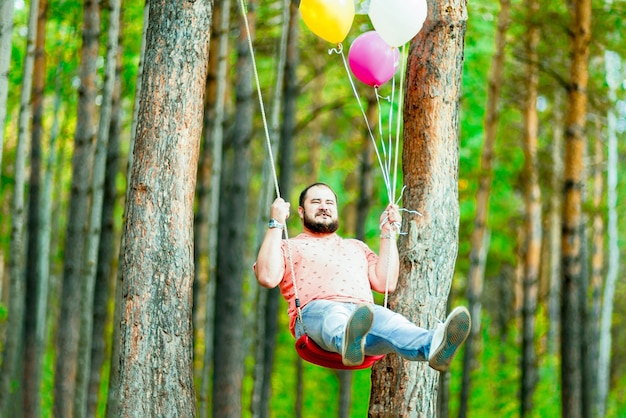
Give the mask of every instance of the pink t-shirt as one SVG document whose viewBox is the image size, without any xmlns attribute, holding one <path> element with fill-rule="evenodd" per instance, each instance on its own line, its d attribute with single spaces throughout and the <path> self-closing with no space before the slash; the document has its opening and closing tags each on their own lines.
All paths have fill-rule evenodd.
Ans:
<svg viewBox="0 0 626 418">
<path fill-rule="evenodd" d="M 364 243 L 355 239 L 345 239 L 335 234 L 322 238 L 305 233 L 302 233 L 288 241 L 284 240 L 281 247 L 283 255 L 284 267 L 283 277 L 279 285 L 282 294 L 289 304 L 290 327 L 293 333 L 297 315 L 290 259 L 292 260 L 300 306 L 303 307 L 312 300 L 322 299 L 358 303 L 373 303 L 373 297 L 369 277 L 369 267 L 378 261 L 378 256 Z"/>
</svg>

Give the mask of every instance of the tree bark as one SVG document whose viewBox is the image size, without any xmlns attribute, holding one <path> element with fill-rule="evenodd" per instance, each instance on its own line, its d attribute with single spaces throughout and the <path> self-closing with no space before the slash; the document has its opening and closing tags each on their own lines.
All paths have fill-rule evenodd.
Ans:
<svg viewBox="0 0 626 418">
<path fill-rule="evenodd" d="M 561 316 L 561 376 L 562 398 L 562 416 L 569 418 L 580 418 L 583 412 L 582 397 L 581 343 L 582 331 L 580 327 L 581 319 L 581 307 L 584 302 L 580 300 L 580 289 L 584 273 L 582 267 L 582 242 L 583 226 L 582 206 L 584 158 L 587 141 L 585 133 L 587 100 L 589 46 L 591 38 L 590 26 L 591 22 L 591 0 L 574 0 L 571 9 L 571 33 L 572 37 L 571 50 L 570 77 L 568 89 L 568 100 L 569 106 L 567 110 L 565 136 L 563 221 L 561 245 L 562 249 Z"/>
<path fill-rule="evenodd" d="M 102 213 L 100 224 L 101 229 L 97 260 L 98 260 L 95 281 L 93 305 L 93 324 L 91 358 L 91 369 L 89 378 L 88 399 L 88 416 L 95 416 L 98 406 L 102 376 L 102 368 L 107 351 L 107 343 L 111 338 L 106 334 L 107 326 L 111 320 L 109 313 L 111 290 L 114 285 L 112 271 L 112 266 L 117 248 L 117 235 L 115 229 L 115 217 L 114 212 L 118 199 L 116 180 L 118 174 L 120 158 L 120 139 L 122 127 L 121 84 L 122 59 L 121 34 L 121 28 L 123 8 L 120 4 L 120 32 L 117 51 L 117 60 L 114 89 L 112 99 L 111 120 L 109 128 L 109 138 L 107 150 Z"/>
<path fill-rule="evenodd" d="M 457 181 L 458 169 L 459 104 L 467 12 L 465 2 L 439 0 L 429 4 L 429 15 L 421 31 L 412 41 L 407 66 L 407 79 L 404 109 L 404 146 L 402 157 L 405 186 L 403 207 L 419 211 L 423 216 L 409 214 L 403 217 L 403 229 L 407 234 L 400 237 L 399 243 L 401 263 L 401 272 L 397 289 L 390 300 L 390 307 L 406 316 L 420 326 L 431 329 L 434 325 L 433 318 L 444 317 L 457 253 L 459 212 Z M 374 366 L 372 374 L 372 390 L 369 413 L 373 417 L 429 417 L 436 415 L 438 374 L 423 364 L 404 361 L 394 355 L 388 355 Z"/>
<path fill-rule="evenodd" d="M 540 40 L 539 26 L 536 17 L 539 11 L 539 0 L 527 0 L 527 29 L 525 39 L 526 72 L 525 76 L 526 92 L 523 110 L 524 188 L 525 214 L 525 242 L 523 246 L 524 260 L 523 287 L 522 326 L 521 395 L 521 416 L 528 416 L 533 410 L 533 396 L 538 379 L 535 339 L 537 305 L 540 269 L 542 234 L 542 216 L 541 193 L 539 182 L 537 148 L 538 150 L 538 132 L 539 126 L 537 110 L 538 84 L 539 76 L 537 48 Z"/>
<path fill-rule="evenodd" d="M 40 383 L 43 351 L 45 339 L 45 320 L 48 272 L 42 269 L 47 265 L 42 258 L 49 255 L 42 253 L 42 228 L 41 193 L 42 153 L 41 144 L 44 132 L 43 121 L 44 108 L 43 104 L 46 68 L 45 43 L 45 28 L 48 4 L 47 0 L 39 0 L 34 60 L 32 99 L 32 124 L 29 193 L 28 214 L 28 241 L 26 271 L 26 292 L 23 341 L 24 341 L 23 358 L 23 383 L 22 400 L 24 417 L 40 417 Z"/>
<path fill-rule="evenodd" d="M 252 66 L 248 42 L 248 35 L 252 41 L 255 35 L 256 2 L 248 2 L 247 19 L 249 26 L 249 34 L 242 19 L 240 33 L 237 45 L 236 111 L 232 135 L 224 145 L 221 191 L 219 214 L 216 293 L 214 329 L 214 354 L 213 417 L 238 418 L 242 415 L 242 384 L 244 372 L 243 315 L 242 307 L 243 297 L 243 272 L 247 267 L 246 261 L 248 191 L 250 162 L 250 145 L 254 112 L 252 77 Z"/>
<path fill-rule="evenodd" d="M 94 305 L 94 293 L 100 240 L 102 228 L 102 216 L 104 200 L 104 185 L 106 173 L 107 153 L 117 61 L 117 52 L 119 37 L 120 0 L 109 0 L 108 4 L 110 8 L 109 14 L 108 31 L 103 88 L 92 177 L 92 198 L 89 216 L 87 236 L 85 243 L 85 256 L 81 272 L 81 293 L 80 332 L 78 354 L 78 369 L 74 401 L 74 417 L 86 417 L 88 412 L 88 396 L 89 380 L 91 372 L 91 363 Z"/>
<path fill-rule="evenodd" d="M 124 242 L 118 303 L 121 308 L 119 356 L 112 361 L 119 362 L 118 390 L 119 406 L 117 416 L 169 416 L 194 417 L 196 413 L 193 381 L 192 308 L 193 256 L 193 206 L 202 119 L 204 93 L 208 63 L 212 1 L 194 2 L 151 0 L 148 26 L 144 73 L 135 147 L 123 242 Z"/>
<path fill-rule="evenodd" d="M 0 416 L 9 415 L 21 412 L 21 403 L 15 401 L 8 403 L 15 393 L 11 385 L 13 379 L 19 381 L 18 366 L 22 348 L 23 326 L 25 299 L 24 233 L 26 166 L 27 143 L 30 130 L 31 104 L 39 6 L 39 0 L 32 0 L 30 6 L 27 41 L 20 99 L 20 108 L 18 126 L 18 133 L 15 163 L 14 185 L 11 209 L 11 226 L 9 264 L 9 291 L 8 320 L 0 370 Z M 8 409 L 12 403 L 14 410 Z"/>
<path fill-rule="evenodd" d="M 216 287 L 220 190 L 224 133 L 223 127 L 226 111 L 225 95 L 227 87 L 230 11 L 230 0 L 222 0 L 219 6 L 214 8 L 214 16 L 212 34 L 212 47 L 207 88 L 207 92 L 210 96 L 205 112 L 205 144 L 207 155 L 211 162 L 208 181 L 207 224 L 207 235 L 208 271 L 205 295 L 204 348 L 201 383 L 201 393 L 199 399 L 199 409 L 201 417 L 207 417 L 211 409 L 209 405 L 212 363 L 214 350 L 215 289 Z M 213 77 L 215 81 L 215 92 L 210 91 Z"/>
<path fill-rule="evenodd" d="M 620 253 L 618 245 L 618 219 L 617 208 L 618 160 L 617 118 L 615 107 L 617 102 L 616 91 L 621 82 L 621 74 L 615 72 L 619 67 L 620 58 L 617 53 L 610 51 L 605 51 L 605 62 L 607 77 L 607 83 L 609 87 L 609 97 L 612 105 L 608 113 L 608 130 L 607 153 L 608 157 L 607 170 L 607 203 L 608 263 L 604 288 L 600 327 L 597 393 L 595 410 L 600 418 L 605 415 L 610 381 L 611 334 L 615 289 L 618 278 Z"/>
<path fill-rule="evenodd" d="M 263 165 L 263 184 L 257 220 L 257 240 L 255 248 L 259 247 L 267 226 L 267 211 L 275 195 L 279 193 L 287 199 L 291 194 L 293 169 L 294 137 L 298 84 L 296 71 L 299 59 L 298 42 L 299 9 L 289 0 L 283 0 L 281 37 L 276 60 L 276 81 L 274 86 L 270 120 L 268 129 L 270 142 L 264 148 L 270 147 L 273 155 L 278 154 L 278 178 L 273 178 L 272 174 L 274 159 L 266 158 Z M 260 288 L 258 294 L 258 307 L 257 344 L 254 387 L 252 407 L 253 417 L 265 418 L 270 416 L 271 382 L 275 356 L 276 337 L 278 333 L 278 315 L 281 296 L 278 288 L 270 289 Z M 278 137 L 279 141 L 274 140 Z"/>
<path fill-rule="evenodd" d="M 54 394 L 54 410 L 55 416 L 73 417 L 73 409 L 77 370 L 81 299 L 81 277 L 88 218 L 94 143 L 96 135 L 96 110 L 95 106 L 97 65 L 100 29 L 100 5 L 98 0 L 88 0 L 84 2 L 83 19 L 83 42 L 81 50 L 80 80 L 77 122 L 74 140 L 74 153 L 72 163 L 72 181 L 68 217 L 72 221 L 67 223 L 64 256 L 64 264 L 61 303 L 61 308 L 57 338 L 57 352 Z"/>
<path fill-rule="evenodd" d="M 561 268 L 561 248 L 560 244 L 562 219 L 562 202 L 563 164 L 562 154 L 563 150 L 563 117 L 561 109 L 562 103 L 562 93 L 558 90 L 555 94 L 554 105 L 553 129 L 551 149 L 551 161 L 552 165 L 551 180 L 552 191 L 549 212 L 549 264 L 550 268 L 549 279 L 548 313 L 549 319 L 548 344 L 548 351 L 552 354 L 556 354 L 558 347 L 558 341 L 560 318 L 560 290 Z"/>
</svg>

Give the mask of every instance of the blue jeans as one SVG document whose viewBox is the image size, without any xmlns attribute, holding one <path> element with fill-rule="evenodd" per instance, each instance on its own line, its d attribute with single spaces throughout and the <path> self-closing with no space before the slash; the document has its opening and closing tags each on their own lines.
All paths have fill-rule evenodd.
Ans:
<svg viewBox="0 0 626 418">
<path fill-rule="evenodd" d="M 407 360 L 418 361 L 427 361 L 430 349 L 430 345 L 434 331 L 418 327 L 403 316 L 379 305 L 372 305 L 374 312 L 374 318 L 371 330 L 366 336 L 365 347 L 365 355 L 372 355 L 386 354 L 394 352 Z M 302 310 L 302 318 L 306 334 L 311 338 L 322 348 L 327 351 L 341 353 L 345 329 L 348 319 L 358 305 L 353 303 L 348 303 L 325 300 L 315 300 L 308 303 Z M 297 339 L 305 332 L 304 331 L 297 320 L 295 330 Z"/>
</svg>

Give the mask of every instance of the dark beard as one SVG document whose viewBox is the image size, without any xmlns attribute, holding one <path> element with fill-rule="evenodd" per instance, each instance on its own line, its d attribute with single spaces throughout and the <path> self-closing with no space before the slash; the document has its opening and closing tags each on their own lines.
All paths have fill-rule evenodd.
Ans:
<svg viewBox="0 0 626 418">
<path fill-rule="evenodd" d="M 316 222 L 312 219 L 310 219 L 305 215 L 303 221 L 305 227 L 311 231 L 315 233 L 332 233 L 337 231 L 339 224 L 337 220 L 335 220 L 329 223 L 322 223 Z"/>
</svg>

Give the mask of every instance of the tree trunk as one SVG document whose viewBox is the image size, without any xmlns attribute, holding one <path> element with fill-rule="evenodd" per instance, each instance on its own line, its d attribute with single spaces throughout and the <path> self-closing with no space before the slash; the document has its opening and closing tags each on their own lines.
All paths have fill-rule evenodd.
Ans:
<svg viewBox="0 0 626 418">
<path fill-rule="evenodd" d="M 604 191 L 604 182 L 603 175 L 605 159 L 603 149 L 602 132 L 603 128 L 598 117 L 595 117 L 594 130 L 591 176 L 591 200 L 590 204 L 592 208 L 590 257 L 590 279 L 588 289 L 584 289 L 590 297 L 588 312 L 588 317 L 584 344 L 587 348 L 587 353 L 585 359 L 585 371 L 583 375 L 584 391 L 586 391 L 585 416 L 592 417 L 596 405 L 599 346 L 600 336 L 599 332 L 604 263 L 604 245 L 605 231 L 604 218 L 602 212 L 602 206 Z"/>
<path fill-rule="evenodd" d="M 213 353 L 215 305 L 215 293 L 217 269 L 217 250 L 221 173 L 222 169 L 223 131 L 223 125 L 225 117 L 225 98 L 227 83 L 230 11 L 230 0 L 222 0 L 214 10 L 214 17 L 212 29 L 211 56 L 207 86 L 208 97 L 205 112 L 205 151 L 211 164 L 208 174 L 207 209 L 207 234 L 208 271 L 205 295 L 204 347 L 201 382 L 201 393 L 199 397 L 199 412 L 201 417 L 206 418 L 210 411 L 209 401 Z M 215 82 L 215 92 L 211 92 L 213 78 Z"/>
<path fill-rule="evenodd" d="M 124 204 L 124 213 L 123 218 L 126 219 L 127 208 L 130 190 L 131 170 L 134 159 L 134 147 L 137 129 L 140 100 L 142 93 L 143 77 L 147 37 L 147 33 L 150 11 L 149 2 L 145 3 L 143 13 L 143 23 L 141 44 L 135 92 L 129 146 L 129 151 L 127 156 L 126 177 L 126 184 Z M 122 318 L 121 306 L 117 303 L 115 303 L 113 318 L 114 325 L 113 330 L 109 376 L 109 386 L 108 384 L 106 415 L 108 417 L 116 417 L 120 416 L 120 401 L 119 397 L 120 391 L 120 377 L 119 362 L 115 361 L 120 356 L 120 328 L 116 325 L 121 322 Z M 122 232 L 119 255 L 118 253 L 118 266 L 116 279 L 114 300 L 118 301 L 122 299 L 121 288 L 121 262 L 123 257 L 124 245 L 124 233 Z"/>
<path fill-rule="evenodd" d="M 618 245 L 617 187 L 618 181 L 618 166 L 617 117 L 615 107 L 617 103 L 616 91 L 621 82 L 622 76 L 614 70 L 620 68 L 620 56 L 613 51 L 605 51 L 605 63 L 609 88 L 609 98 L 612 103 L 607 116 L 608 124 L 607 130 L 608 135 L 607 152 L 608 157 L 607 172 L 607 201 L 608 265 L 604 287 L 600 327 L 597 393 L 595 410 L 599 417 L 604 417 L 606 411 L 610 380 L 611 330 L 612 324 L 615 289 L 618 278 L 620 252 Z"/>
<path fill-rule="evenodd" d="M 299 61 L 298 46 L 298 7 L 289 0 L 283 0 L 282 26 L 280 46 L 277 52 L 276 76 L 269 128 L 270 143 L 264 148 L 270 147 L 274 156 L 278 150 L 279 177 L 277 179 L 270 175 L 274 159 L 266 158 L 264 162 L 263 171 L 264 186 L 262 188 L 257 223 L 257 238 L 256 249 L 260 246 L 261 241 L 267 227 L 267 211 L 274 196 L 279 193 L 288 200 L 291 194 L 293 169 L 294 137 L 298 84 L 296 69 Z M 278 333 L 278 313 L 281 296 L 278 288 L 270 289 L 260 288 L 258 296 L 259 304 L 256 310 L 259 312 L 257 338 L 257 348 L 255 366 L 255 380 L 252 409 L 253 417 L 270 417 L 271 381 L 275 355 L 276 337 Z M 278 136 L 280 141 L 274 141 Z M 278 180 L 278 184 L 273 183 Z"/>
<path fill-rule="evenodd" d="M 548 312 L 549 320 L 548 343 L 548 351 L 555 356 L 558 348 L 558 341 L 560 318 L 559 300 L 560 296 L 561 261 L 561 249 L 560 245 L 562 217 L 562 198 L 563 162 L 562 158 L 563 138 L 563 120 L 561 108 L 562 104 L 562 93 L 558 90 L 555 95 L 552 142 L 551 147 L 551 163 L 553 168 L 551 175 L 551 195 L 549 213 L 549 263 L 550 267 L 549 280 Z"/>
<path fill-rule="evenodd" d="M 32 125 L 28 217 L 28 243 L 26 269 L 26 291 L 24 325 L 23 374 L 23 383 L 22 400 L 24 417 L 39 417 L 41 396 L 40 389 L 42 358 L 45 339 L 45 315 L 39 314 L 46 311 L 45 306 L 47 295 L 47 282 L 48 273 L 42 270 L 46 264 L 42 258 L 48 254 L 43 254 L 41 250 L 42 240 L 41 236 L 42 232 L 41 191 L 42 154 L 41 145 L 43 134 L 44 92 L 46 68 L 45 46 L 45 26 L 47 19 L 47 0 L 39 0 L 34 63 L 32 98 L 32 108 L 33 114 Z"/>
<path fill-rule="evenodd" d="M 489 232 L 487 225 L 493 173 L 493 155 L 500 117 L 500 94 L 503 84 L 505 56 L 506 37 L 510 21 L 510 0 L 501 0 L 495 37 L 495 51 L 492 59 L 488 84 L 488 92 L 484 124 L 485 136 L 482 150 L 478 192 L 476 198 L 476 210 L 471 238 L 470 263 L 466 292 L 468 301 L 468 308 L 473 319 L 473 325 L 469 336 L 465 344 L 461 394 L 461 403 L 459 411 L 459 417 L 466 417 L 471 391 L 471 373 L 475 366 L 481 326 L 482 293 L 484 280 L 484 268 L 488 252 Z"/>
<path fill-rule="evenodd" d="M 212 2 L 152 1 L 150 7 L 143 82 L 126 220 L 123 241 L 124 245 L 121 266 L 120 298 L 117 302 L 121 308 L 119 356 L 112 361 L 119 362 L 118 391 L 119 405 L 118 416 L 169 416 L 194 417 L 196 413 L 193 381 L 192 308 L 193 256 L 193 204 L 202 121 L 203 101 L 208 63 Z"/>
<path fill-rule="evenodd" d="M 538 162 L 537 150 L 538 146 L 538 131 L 539 127 L 537 109 L 538 83 L 539 76 L 537 47 L 540 39 L 539 27 L 536 18 L 539 11 L 539 0 L 527 0 L 527 30 L 525 38 L 526 66 L 526 94 L 523 111 L 524 187 L 525 212 L 525 243 L 523 247 L 524 257 L 523 290 L 522 325 L 521 394 L 520 411 L 522 416 L 527 416 L 532 413 L 533 403 L 533 396 L 538 379 L 537 364 L 537 357 L 535 349 L 535 337 L 538 291 L 541 261 L 542 225 L 542 216 L 541 193 L 539 185 Z"/>
<path fill-rule="evenodd" d="M 12 380 L 20 381 L 18 373 L 18 366 L 22 348 L 23 324 L 25 303 L 24 256 L 24 233 L 26 165 L 27 144 L 31 119 L 31 104 L 39 6 L 38 0 L 32 0 L 30 6 L 27 41 L 20 104 L 17 145 L 15 161 L 15 167 L 13 196 L 11 210 L 11 228 L 9 262 L 9 272 L 10 278 L 8 314 L 8 321 L 5 341 L 3 347 L 0 371 L 0 416 L 11 415 L 9 407 L 12 403 L 15 412 L 21 412 L 21 403 L 14 400 L 10 404 L 9 399 L 13 397 Z"/>
<path fill-rule="evenodd" d="M 9 81 L 9 70 L 11 61 L 12 43 L 12 37 L 14 10 L 14 1 L 6 0 L 0 1 L 0 121 L 6 120 L 7 110 L 7 104 Z M 0 172 L 2 172 L 2 162 L 4 143 L 4 134 L 5 130 L 0 128 Z M 4 129 L 4 122 L 2 124 Z"/>
<path fill-rule="evenodd" d="M 404 179 L 407 188 L 404 194 L 404 208 L 418 211 L 424 216 L 404 215 L 402 229 L 408 233 L 399 238 L 401 272 L 397 289 L 390 301 L 390 307 L 405 315 L 419 325 L 428 328 L 434 327 L 433 318 L 444 317 L 457 253 L 459 211 L 457 181 L 458 167 L 459 104 L 467 12 L 465 2 L 451 2 L 440 0 L 430 4 L 428 17 L 421 31 L 412 41 L 407 68 L 407 81 L 404 108 L 404 147 L 402 156 Z M 436 416 L 438 374 L 423 364 L 406 362 L 393 355 L 388 355 L 374 366 L 372 374 L 372 392 L 369 412 L 372 417 L 398 416 L 403 417 Z"/>
<path fill-rule="evenodd" d="M 93 324 L 91 358 L 91 369 L 89 378 L 88 399 L 88 416 L 95 416 L 98 406 L 102 376 L 102 368 L 107 350 L 107 343 L 109 336 L 105 335 L 110 319 L 108 308 L 111 296 L 112 278 L 111 269 L 117 247 L 116 243 L 115 220 L 114 210 L 118 199 L 116 180 L 118 174 L 120 158 L 120 139 L 122 127 L 121 87 L 122 56 L 121 37 L 121 28 L 123 7 L 120 3 L 120 31 L 116 59 L 115 83 L 112 99 L 111 118 L 106 160 L 102 214 L 100 223 L 101 227 L 100 239 L 98 251 L 93 304 Z"/>
<path fill-rule="evenodd" d="M 96 110 L 95 98 L 97 90 L 96 83 L 100 28 L 100 8 L 99 1 L 85 1 L 83 17 L 83 42 L 81 50 L 80 80 L 77 122 L 74 140 L 74 153 L 72 163 L 72 179 L 68 218 L 73 221 L 67 223 L 64 257 L 64 265 L 60 315 L 57 339 L 57 352 L 54 395 L 54 416 L 73 417 L 73 410 L 77 371 L 81 300 L 81 277 L 88 220 L 90 193 L 90 183 L 96 127 L 95 128 Z"/>
<path fill-rule="evenodd" d="M 85 248 L 85 257 L 81 273 L 81 296 L 80 333 L 78 353 L 78 369 L 74 401 L 74 417 L 87 417 L 88 409 L 88 396 L 89 380 L 91 372 L 91 360 L 93 329 L 94 301 L 94 292 L 100 240 L 102 228 L 102 216 L 104 200 L 104 185 L 106 172 L 107 154 L 116 72 L 120 22 L 120 0 L 108 0 L 109 8 L 108 37 L 105 64 L 104 83 L 102 91 L 102 97 L 92 178 L 92 197 Z"/>
<path fill-rule="evenodd" d="M 247 19 L 250 25 L 249 35 L 242 21 L 237 47 L 236 111 L 232 136 L 225 146 L 218 228 L 219 238 L 218 245 L 214 335 L 213 416 L 239 418 L 242 413 L 242 384 L 244 372 L 243 315 L 242 307 L 243 297 L 243 270 L 249 268 L 246 261 L 248 189 L 250 161 L 250 144 L 254 112 L 252 80 L 252 68 L 248 43 L 248 35 L 252 41 L 255 35 L 254 27 L 256 2 L 248 2 Z"/>
<path fill-rule="evenodd" d="M 589 47 L 591 36 L 590 28 L 591 20 L 591 0 L 574 0 L 571 10 L 572 15 L 571 32 L 572 36 L 570 74 L 568 97 L 569 105 L 566 116 L 564 172 L 563 231 L 561 243 L 562 249 L 561 358 L 562 417 L 577 418 L 582 416 L 582 406 L 581 345 L 582 331 L 580 327 L 581 311 L 580 289 L 584 273 L 582 269 L 582 240 L 583 226 L 582 205 L 584 158 L 587 141 L 585 134 L 585 127 L 587 104 L 588 67 Z"/>
</svg>

